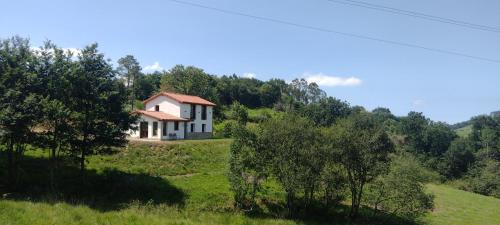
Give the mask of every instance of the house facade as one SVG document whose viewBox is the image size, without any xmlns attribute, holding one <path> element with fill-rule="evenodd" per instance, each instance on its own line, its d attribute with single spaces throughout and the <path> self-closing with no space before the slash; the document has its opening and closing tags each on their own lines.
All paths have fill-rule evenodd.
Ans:
<svg viewBox="0 0 500 225">
<path fill-rule="evenodd" d="M 157 140 L 197 139 L 211 138 L 213 130 L 213 108 L 215 104 L 200 97 L 167 92 L 162 92 L 144 100 L 145 110 L 139 110 L 132 112 L 139 115 L 140 117 L 136 124 L 138 129 L 134 131 L 132 129 L 129 133 L 131 138 L 139 138 Z"/>
</svg>

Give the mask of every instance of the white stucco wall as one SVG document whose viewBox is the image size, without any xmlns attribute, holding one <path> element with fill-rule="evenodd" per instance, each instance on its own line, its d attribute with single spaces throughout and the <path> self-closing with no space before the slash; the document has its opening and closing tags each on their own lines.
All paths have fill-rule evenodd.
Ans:
<svg viewBox="0 0 500 225">
<path fill-rule="evenodd" d="M 165 136 L 162 136 L 162 139 L 165 140 L 171 139 L 169 135 L 170 134 L 176 134 L 176 138 L 179 139 L 184 139 L 184 123 L 186 122 L 181 121 L 177 122 L 179 123 L 179 129 L 177 130 L 175 130 L 175 121 L 167 121 L 167 135 Z M 162 121 L 162 125 L 160 126 L 164 126 Z M 163 132 L 163 127 L 161 131 Z M 162 134 L 163 135 L 163 133 Z"/>
<path fill-rule="evenodd" d="M 187 129 L 188 132 L 191 132 L 190 128 L 192 123 L 196 124 L 195 125 L 195 129 L 194 132 L 202 132 L 202 124 L 205 124 L 206 127 L 205 132 L 212 132 L 213 118 L 213 107 L 211 106 L 207 106 L 207 116 L 206 120 L 201 120 L 202 105 L 196 105 L 196 117 L 192 122 L 188 122 Z M 182 104 L 181 108 L 183 116 L 186 116 L 183 118 L 189 118 L 190 116 L 190 104 Z"/>
<path fill-rule="evenodd" d="M 148 139 L 160 139 L 161 137 L 161 128 L 162 122 L 155 119 L 147 116 L 141 115 L 136 124 L 137 128 L 137 130 L 135 131 L 130 130 L 129 133 L 130 136 L 134 138 L 140 138 L 140 123 L 143 122 L 148 122 Z M 158 122 L 158 125 L 157 136 L 153 136 L 153 122 Z"/>
<path fill-rule="evenodd" d="M 180 106 L 181 108 L 180 103 L 165 96 L 159 96 L 146 103 L 145 107 L 146 111 L 155 111 L 155 106 L 159 104 L 159 111 L 164 112 L 181 118 L 180 111 L 181 113 Z"/>
<path fill-rule="evenodd" d="M 129 130 L 128 134 L 129 132 L 130 137 L 135 138 L 140 138 L 140 123 L 143 122 L 148 122 L 148 139 L 158 139 L 167 140 L 170 138 L 169 135 L 175 133 L 177 139 L 184 139 L 184 123 L 186 122 L 181 121 L 177 122 L 179 123 L 179 129 L 175 131 L 175 122 L 173 121 L 166 121 L 167 123 L 167 132 L 166 136 L 163 136 L 163 121 L 158 121 L 157 119 L 149 117 L 150 116 L 141 115 L 137 122 L 135 126 L 137 126 L 137 130 L 135 131 Z M 158 125 L 157 136 L 153 136 L 153 122 L 158 122 Z"/>
</svg>

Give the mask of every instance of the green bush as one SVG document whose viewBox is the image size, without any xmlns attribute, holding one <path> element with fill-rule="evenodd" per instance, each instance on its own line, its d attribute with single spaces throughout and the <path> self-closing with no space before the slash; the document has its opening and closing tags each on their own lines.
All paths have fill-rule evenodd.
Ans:
<svg viewBox="0 0 500 225">
<path fill-rule="evenodd" d="M 415 158 L 408 155 L 394 157 L 392 160 L 389 173 L 379 177 L 373 182 L 368 185 L 367 192 L 363 200 L 370 205 L 377 211 L 382 211 L 393 214 L 409 219 L 413 219 L 422 215 L 433 208 L 433 202 L 434 196 L 426 193 L 424 183 L 429 181 L 428 173 L 418 162 Z"/>
<path fill-rule="evenodd" d="M 214 125 L 214 136 L 217 138 L 231 138 L 233 135 L 233 130 L 238 124 L 236 121 L 232 120 L 225 120 L 224 122 L 218 123 Z"/>
<path fill-rule="evenodd" d="M 484 195 L 488 195 L 500 198 L 500 162 L 493 160 L 486 160 L 485 162 L 477 165 L 471 171 L 466 179 L 468 184 L 468 189 L 474 192 L 479 193 Z"/>
</svg>

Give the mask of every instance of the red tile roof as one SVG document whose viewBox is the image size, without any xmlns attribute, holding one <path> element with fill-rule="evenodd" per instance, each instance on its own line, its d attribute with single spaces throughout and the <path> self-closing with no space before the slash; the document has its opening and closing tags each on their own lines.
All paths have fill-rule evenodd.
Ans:
<svg viewBox="0 0 500 225">
<path fill-rule="evenodd" d="M 174 93 L 166 92 L 161 92 L 143 101 L 144 105 L 145 104 L 159 96 L 165 96 L 175 100 L 181 103 L 185 103 L 196 104 L 202 105 L 215 106 L 216 104 L 197 96 L 187 95 Z"/>
<path fill-rule="evenodd" d="M 159 120 L 168 121 L 188 121 L 187 119 L 181 118 L 167 113 L 156 111 L 149 111 L 141 110 L 137 110 L 132 113 L 135 113 L 142 114 Z"/>
</svg>

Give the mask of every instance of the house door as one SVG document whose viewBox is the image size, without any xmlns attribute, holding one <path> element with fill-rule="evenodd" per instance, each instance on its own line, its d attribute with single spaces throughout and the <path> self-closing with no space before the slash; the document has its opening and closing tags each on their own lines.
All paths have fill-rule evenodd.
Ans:
<svg viewBox="0 0 500 225">
<path fill-rule="evenodd" d="M 148 122 L 141 122 L 140 125 L 140 138 L 148 138 Z"/>
</svg>

